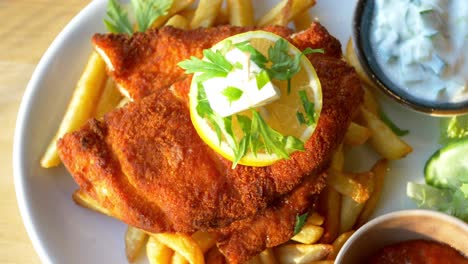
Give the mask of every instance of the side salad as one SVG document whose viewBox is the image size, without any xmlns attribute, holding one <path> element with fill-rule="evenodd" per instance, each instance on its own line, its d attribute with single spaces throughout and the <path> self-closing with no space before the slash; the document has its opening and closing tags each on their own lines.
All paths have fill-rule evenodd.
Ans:
<svg viewBox="0 0 468 264">
<path fill-rule="evenodd" d="M 428 160 L 424 168 L 425 178 L 425 184 L 421 184 L 413 182 L 408 182 L 407 187 L 407 195 L 415 201 L 419 207 L 438 210 L 455 216 L 465 221 L 468 221 L 468 115 L 443 119 L 441 122 L 441 133 L 440 142 L 443 146 L 433 154 Z"/>
</svg>

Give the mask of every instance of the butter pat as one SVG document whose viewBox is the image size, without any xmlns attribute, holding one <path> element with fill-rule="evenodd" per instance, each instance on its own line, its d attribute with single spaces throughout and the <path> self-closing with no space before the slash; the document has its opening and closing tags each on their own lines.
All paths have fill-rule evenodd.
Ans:
<svg viewBox="0 0 468 264">
<path fill-rule="evenodd" d="M 226 53 L 226 59 L 232 64 L 237 66 L 225 78 L 219 77 L 213 78 L 203 82 L 203 85 L 211 108 L 222 117 L 226 117 L 249 109 L 265 105 L 274 101 L 280 97 L 280 90 L 268 79 L 263 79 L 263 86 L 259 88 L 257 84 L 257 77 L 262 73 L 262 69 L 250 59 L 249 55 L 238 49 L 235 48 Z M 235 96 L 230 96 L 226 94 L 229 89 L 236 91 Z"/>
</svg>

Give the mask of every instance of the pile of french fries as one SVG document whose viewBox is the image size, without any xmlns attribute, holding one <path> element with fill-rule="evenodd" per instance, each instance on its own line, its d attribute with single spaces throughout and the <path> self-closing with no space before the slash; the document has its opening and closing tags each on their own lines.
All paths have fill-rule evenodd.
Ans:
<svg viewBox="0 0 468 264">
<path fill-rule="evenodd" d="M 311 212 L 302 229 L 289 242 L 271 249 L 266 249 L 248 263 L 332 263 L 342 246 L 355 230 L 368 221 L 378 203 L 384 183 L 385 175 L 389 167 L 389 160 L 402 158 L 412 151 L 411 147 L 399 138 L 379 117 L 379 106 L 370 89 L 363 85 L 365 92 L 364 101 L 356 117 L 349 127 L 343 143 L 334 155 L 328 173 L 327 188 L 320 194 L 318 212 Z M 170 26 L 185 29 L 214 26 L 224 24 L 244 26 L 288 25 L 292 22 L 298 31 L 309 27 L 312 21 L 308 10 L 315 5 L 315 0 L 282 0 L 255 22 L 251 0 L 212 0 L 200 0 L 194 9 L 194 0 L 174 0 L 167 14 L 154 21 L 153 27 Z M 46 169 L 60 164 L 56 146 L 57 140 L 65 134 L 78 129 L 90 118 L 100 118 L 106 113 L 130 101 L 120 94 L 113 80 L 106 74 L 104 61 L 93 51 L 77 85 L 63 119 L 55 135 L 41 159 L 41 165 Z M 129 262 L 134 262 L 145 248 L 150 263 L 189 263 L 193 264 L 212 263 L 223 263 L 223 257 L 216 247 L 216 238 L 214 234 L 205 232 L 197 232 L 191 235 L 162 233 L 154 234 L 129 226 L 125 235 L 126 254 Z M 357 173 L 345 171 L 344 164 L 346 149 L 367 143 L 382 157 L 369 171 Z M 112 217 L 111 212 L 102 207 L 83 191 L 77 190 L 72 197 L 76 204 Z M 350 40 L 346 48 L 346 61 L 355 67 L 364 84 L 372 88 L 373 84 L 362 69 L 355 54 Z"/>
</svg>

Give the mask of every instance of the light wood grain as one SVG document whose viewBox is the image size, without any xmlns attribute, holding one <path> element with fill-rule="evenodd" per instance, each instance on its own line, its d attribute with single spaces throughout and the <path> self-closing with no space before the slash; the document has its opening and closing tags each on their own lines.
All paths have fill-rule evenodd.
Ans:
<svg viewBox="0 0 468 264">
<path fill-rule="evenodd" d="M 13 182 L 12 159 L 12 152 L 13 136 L 17 113 L 20 101 L 28 81 L 36 65 L 47 48 L 55 37 L 73 16 L 77 14 L 90 0 L 0 0 L 0 16 L 2 23 L 0 30 L 0 123 L 1 127 L 0 140 L 0 263 L 39 263 L 39 260 L 26 233 L 18 211 Z"/>
</svg>

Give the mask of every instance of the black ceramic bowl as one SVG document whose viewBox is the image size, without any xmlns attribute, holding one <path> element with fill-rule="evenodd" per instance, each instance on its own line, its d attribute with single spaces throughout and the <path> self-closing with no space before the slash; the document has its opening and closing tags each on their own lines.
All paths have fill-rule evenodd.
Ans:
<svg viewBox="0 0 468 264">
<path fill-rule="evenodd" d="M 359 0 L 354 13 L 352 38 L 353 38 L 355 52 L 364 70 L 373 82 L 386 94 L 398 102 L 416 111 L 432 115 L 439 116 L 468 114 L 468 100 L 455 103 L 448 103 L 444 102 L 430 101 L 415 97 L 396 84 L 390 79 L 386 75 L 379 66 L 373 52 L 370 41 L 371 28 L 373 21 L 373 17 L 375 0 Z"/>
</svg>

